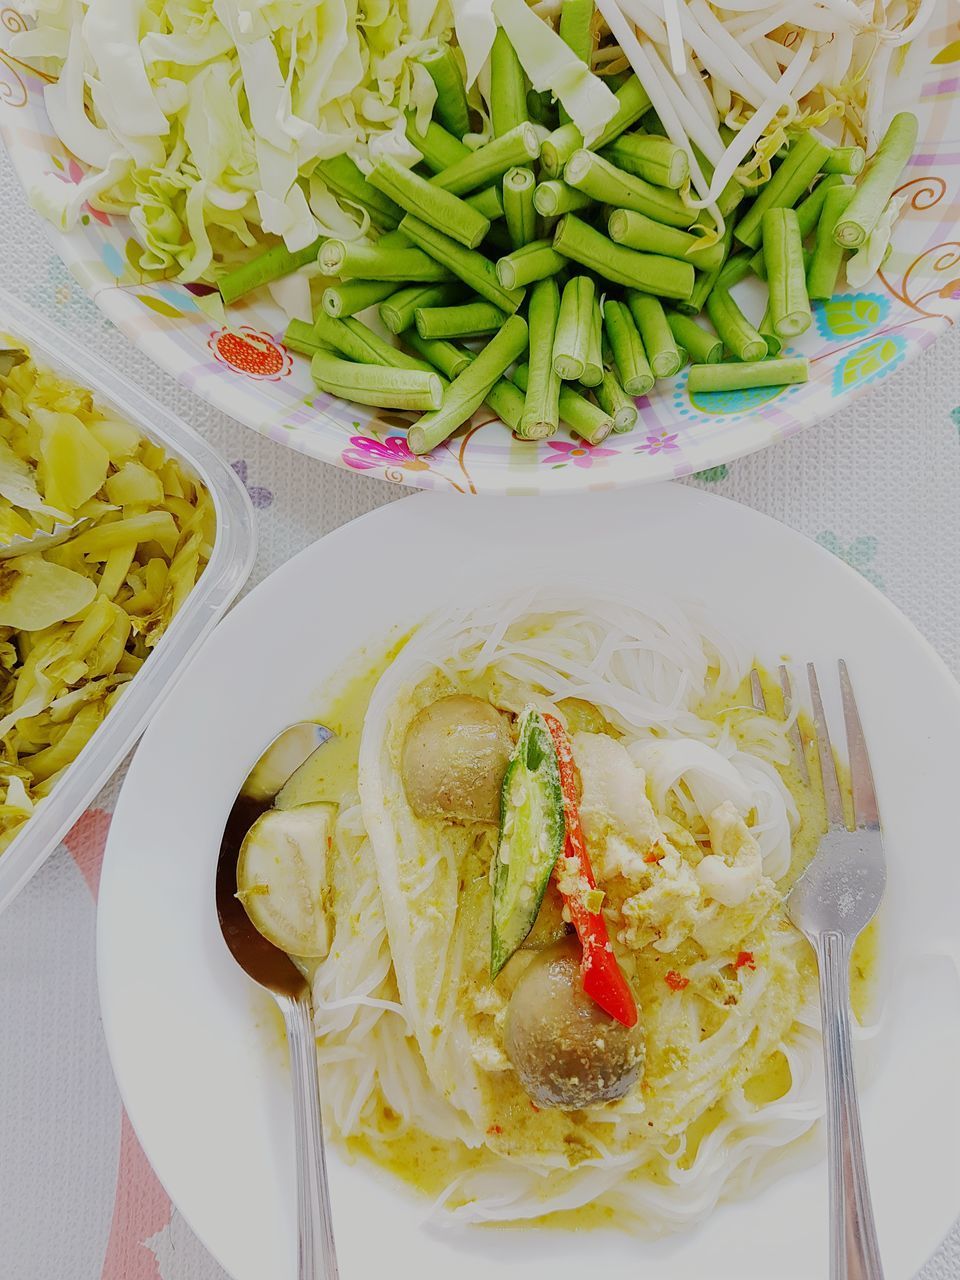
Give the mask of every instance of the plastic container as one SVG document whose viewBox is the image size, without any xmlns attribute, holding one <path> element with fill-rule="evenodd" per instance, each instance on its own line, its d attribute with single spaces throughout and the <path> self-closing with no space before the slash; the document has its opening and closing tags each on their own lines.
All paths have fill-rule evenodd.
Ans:
<svg viewBox="0 0 960 1280">
<path fill-rule="evenodd" d="M 24 341 L 37 361 L 94 392 L 98 402 L 135 426 L 191 470 L 209 489 L 215 504 L 217 527 L 212 555 L 199 580 L 140 672 L 130 681 L 123 696 L 51 792 L 0 857 L 0 912 L 57 847 L 73 824 L 123 760 L 200 645 L 239 592 L 251 571 L 256 551 L 256 527 L 252 504 L 237 476 L 191 428 L 36 313 L 0 290 L 0 331 Z"/>
</svg>

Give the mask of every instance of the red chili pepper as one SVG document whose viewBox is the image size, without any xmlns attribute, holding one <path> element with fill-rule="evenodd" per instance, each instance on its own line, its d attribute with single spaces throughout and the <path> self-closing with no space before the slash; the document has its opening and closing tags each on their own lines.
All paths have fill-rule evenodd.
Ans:
<svg viewBox="0 0 960 1280">
<path fill-rule="evenodd" d="M 735 962 L 735 967 L 738 971 L 742 967 L 747 967 L 752 970 L 756 970 L 756 966 L 753 953 L 749 951 L 740 951 Z"/>
<path fill-rule="evenodd" d="M 689 985 L 689 978 L 683 976 L 675 970 L 669 970 L 664 976 L 665 981 L 672 991 L 678 991 L 682 990 Z"/>
<path fill-rule="evenodd" d="M 582 947 L 581 971 L 584 991 L 609 1015 L 627 1027 L 633 1027 L 638 1021 L 637 1007 L 631 990 L 620 968 L 610 943 L 606 923 L 601 913 L 587 910 L 581 893 L 564 896 Z M 555 717 L 544 715 L 557 752 L 566 828 L 565 857 L 576 862 L 578 869 L 578 880 L 590 889 L 595 889 L 596 883 L 592 870 L 580 821 L 572 748 L 565 730 Z"/>
</svg>

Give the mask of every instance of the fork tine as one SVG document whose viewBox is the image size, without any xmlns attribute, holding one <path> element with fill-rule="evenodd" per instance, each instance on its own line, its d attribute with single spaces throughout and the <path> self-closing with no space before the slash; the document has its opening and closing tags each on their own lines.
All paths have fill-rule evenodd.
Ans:
<svg viewBox="0 0 960 1280">
<path fill-rule="evenodd" d="M 826 811 L 828 827 L 845 827 L 846 823 L 835 760 L 830 739 L 815 667 L 813 663 L 807 663 L 807 672 L 813 708 L 815 732 Z"/>
<path fill-rule="evenodd" d="M 838 663 L 850 767 L 855 825 L 860 828 L 880 828 L 875 787 L 867 747 L 847 666 L 841 658 Z"/>
<path fill-rule="evenodd" d="M 787 734 L 793 748 L 801 777 L 806 786 L 810 785 L 810 776 L 806 753 L 799 727 L 799 721 L 795 719 Z M 793 697 L 791 676 L 788 667 L 783 664 L 778 668 L 783 699 L 785 719 L 792 714 Z"/>
<path fill-rule="evenodd" d="M 758 711 L 763 712 L 767 711 L 766 700 L 761 681 L 759 671 L 755 668 L 751 670 L 750 679 L 752 700 L 754 708 Z"/>
</svg>

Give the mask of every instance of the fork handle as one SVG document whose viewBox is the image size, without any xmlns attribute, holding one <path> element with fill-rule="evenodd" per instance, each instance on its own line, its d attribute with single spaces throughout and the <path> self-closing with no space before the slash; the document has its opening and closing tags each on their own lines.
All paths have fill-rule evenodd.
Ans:
<svg viewBox="0 0 960 1280">
<path fill-rule="evenodd" d="M 812 939 L 818 956 L 826 1085 L 831 1237 L 830 1280 L 884 1280 L 869 1189 L 863 1145 L 852 1050 L 849 972 L 852 944 L 838 932 L 826 931 Z"/>
<path fill-rule="evenodd" d="M 277 996 L 284 1017 L 290 1056 L 295 1136 L 298 1224 L 298 1280 L 338 1280 L 339 1275 L 333 1231 L 320 1102 L 318 1066 L 312 1007 L 308 994 L 300 998 Z"/>
</svg>

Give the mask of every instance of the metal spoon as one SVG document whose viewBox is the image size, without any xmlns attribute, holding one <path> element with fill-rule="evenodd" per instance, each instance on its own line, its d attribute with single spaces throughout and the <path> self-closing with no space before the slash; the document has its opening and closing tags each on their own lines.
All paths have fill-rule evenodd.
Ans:
<svg viewBox="0 0 960 1280">
<path fill-rule="evenodd" d="M 237 896 L 237 864 L 242 843 L 254 820 L 271 807 L 279 791 L 297 769 L 332 736 L 328 729 L 312 722 L 301 722 L 288 727 L 271 742 L 247 776 L 228 815 L 221 841 L 216 880 L 216 907 L 224 940 L 240 967 L 274 997 L 283 1015 L 290 1051 L 293 1094 L 298 1197 L 298 1280 L 339 1280 L 337 1264 L 324 1147 L 310 984 L 288 956 L 257 932 Z"/>
</svg>

